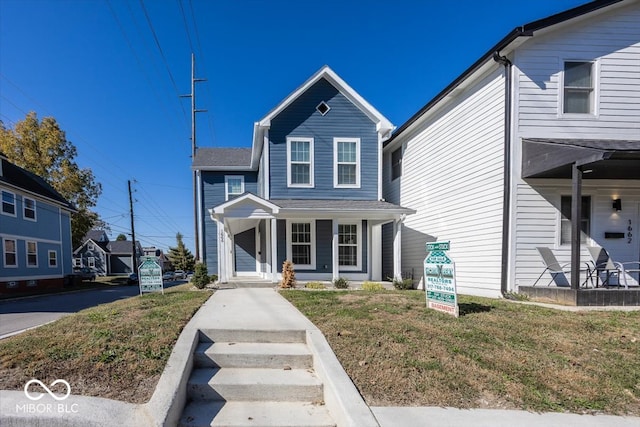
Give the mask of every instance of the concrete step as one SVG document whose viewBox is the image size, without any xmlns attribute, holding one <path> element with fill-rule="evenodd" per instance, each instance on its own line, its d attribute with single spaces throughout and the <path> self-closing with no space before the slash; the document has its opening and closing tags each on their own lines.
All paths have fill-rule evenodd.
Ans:
<svg viewBox="0 0 640 427">
<path fill-rule="evenodd" d="M 216 329 L 200 329 L 200 342 L 242 342 L 265 343 L 306 343 L 306 330 L 238 330 Z"/>
<path fill-rule="evenodd" d="M 226 402 L 219 401 L 215 402 L 192 402 L 187 405 L 179 422 L 179 427 L 220 427 L 224 426 L 233 427 L 255 426 L 274 427 L 336 427 L 335 423 L 324 406 L 310 403 L 292 402 Z"/>
<path fill-rule="evenodd" d="M 188 397 L 193 400 L 257 401 L 265 401 L 318 402 L 323 401 L 323 385 L 313 372 L 303 369 L 269 369 L 247 368 L 199 368 L 193 370 L 187 385 Z"/>
<path fill-rule="evenodd" d="M 287 367 L 295 369 L 304 369 L 313 367 L 313 357 L 305 343 L 270 343 L 217 342 L 213 343 L 200 343 L 194 354 L 194 367 L 248 368 L 264 368 L 283 369 Z"/>
</svg>

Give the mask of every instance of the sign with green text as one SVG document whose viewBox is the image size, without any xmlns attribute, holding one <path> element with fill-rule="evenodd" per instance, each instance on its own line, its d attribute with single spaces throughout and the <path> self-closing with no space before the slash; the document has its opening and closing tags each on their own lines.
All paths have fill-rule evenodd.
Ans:
<svg viewBox="0 0 640 427">
<path fill-rule="evenodd" d="M 147 257 L 143 259 L 141 264 L 138 269 L 138 276 L 140 289 L 140 293 L 149 292 L 155 292 L 159 291 L 163 293 L 162 267 L 156 262 L 155 257 Z"/>
<path fill-rule="evenodd" d="M 457 301 L 455 274 L 455 265 L 446 252 L 450 249 L 450 242 L 432 242 L 425 245 L 429 255 L 424 259 L 424 278 L 426 294 L 427 307 L 433 309 L 454 315 L 456 317 L 460 316 Z"/>
</svg>

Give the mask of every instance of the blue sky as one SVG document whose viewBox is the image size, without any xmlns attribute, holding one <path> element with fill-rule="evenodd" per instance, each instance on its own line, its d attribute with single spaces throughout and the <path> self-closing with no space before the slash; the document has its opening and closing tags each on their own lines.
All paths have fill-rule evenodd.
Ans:
<svg viewBox="0 0 640 427">
<path fill-rule="evenodd" d="M 40 118 L 53 116 L 77 148 L 80 167 L 91 168 L 104 189 L 96 210 L 112 227 L 112 238 L 130 231 L 127 180 L 133 180 L 136 237 L 146 246 L 175 247 L 175 233 L 182 232 L 186 245 L 194 252 L 193 210 L 191 181 L 190 100 L 178 96 L 190 93 L 191 51 L 196 54 L 196 77 L 208 80 L 196 85 L 197 108 L 209 111 L 197 114 L 197 144 L 203 147 L 251 146 L 252 126 L 324 64 L 330 67 L 398 127 L 515 27 L 586 3 L 582 0 L 540 0 L 524 2 L 510 0 L 462 1 L 406 0 L 381 1 L 227 0 L 0 0 L 0 118 L 8 128 L 34 110 Z"/>
</svg>

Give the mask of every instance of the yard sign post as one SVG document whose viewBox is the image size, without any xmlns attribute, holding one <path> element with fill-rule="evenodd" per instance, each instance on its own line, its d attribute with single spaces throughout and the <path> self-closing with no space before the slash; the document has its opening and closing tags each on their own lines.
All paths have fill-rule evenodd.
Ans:
<svg viewBox="0 0 640 427">
<path fill-rule="evenodd" d="M 155 257 L 144 257 L 142 262 L 138 270 L 138 276 L 141 296 L 145 292 L 155 292 L 160 291 L 163 293 L 162 269 L 155 259 Z"/>
<path fill-rule="evenodd" d="M 428 254 L 424 261 L 424 272 L 427 307 L 459 317 L 459 310 L 457 302 L 457 298 L 455 276 L 455 264 L 446 253 L 450 248 L 450 242 L 436 242 L 426 243 L 426 250 Z"/>
</svg>

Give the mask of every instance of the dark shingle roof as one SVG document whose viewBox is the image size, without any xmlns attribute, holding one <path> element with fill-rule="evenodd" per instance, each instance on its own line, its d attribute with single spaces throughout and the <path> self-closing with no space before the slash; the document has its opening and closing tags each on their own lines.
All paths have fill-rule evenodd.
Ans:
<svg viewBox="0 0 640 427">
<path fill-rule="evenodd" d="M 242 167 L 251 168 L 251 162 L 252 148 L 199 148 L 196 153 L 193 163 L 193 168 L 198 169 L 216 167 L 222 168 L 227 167 Z"/>
<path fill-rule="evenodd" d="M 24 190 L 47 198 L 57 202 L 61 205 L 72 210 L 75 208 L 66 199 L 42 178 L 10 162 L 4 158 L 0 158 L 2 171 L 0 178 L 0 182 L 5 183 Z"/>
</svg>

